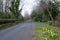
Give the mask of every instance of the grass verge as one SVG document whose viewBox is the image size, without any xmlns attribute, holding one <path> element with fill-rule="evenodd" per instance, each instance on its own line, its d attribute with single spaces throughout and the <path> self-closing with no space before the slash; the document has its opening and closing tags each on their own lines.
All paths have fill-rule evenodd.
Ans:
<svg viewBox="0 0 60 40">
<path fill-rule="evenodd" d="M 0 24 L 0 30 L 3 29 L 7 28 L 13 25 L 20 23 L 20 21 L 18 21 L 10 23 Z"/>
<path fill-rule="evenodd" d="M 51 26 L 47 25 L 49 24 L 43 23 L 41 25 L 36 27 L 35 30 L 35 36 L 36 40 L 60 40 L 60 31 L 57 27 Z"/>
</svg>

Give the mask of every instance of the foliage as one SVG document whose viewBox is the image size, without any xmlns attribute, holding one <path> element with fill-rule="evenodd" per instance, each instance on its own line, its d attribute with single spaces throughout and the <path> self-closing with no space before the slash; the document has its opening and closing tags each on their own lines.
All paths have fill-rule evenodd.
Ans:
<svg viewBox="0 0 60 40">
<path fill-rule="evenodd" d="M 43 24 L 42 24 L 39 26 L 35 28 L 35 36 L 36 40 L 60 40 L 60 30 L 56 30 L 59 28 L 53 26 L 49 26 L 49 25 L 45 23 Z"/>
<path fill-rule="evenodd" d="M 39 10 L 41 11 L 37 13 L 36 11 L 33 11 L 31 16 L 34 21 L 36 20 L 37 21 L 50 21 L 48 20 L 55 21 L 56 19 L 57 14 L 58 16 L 59 10 L 57 4 L 58 3 L 54 3 L 51 1 L 49 1 L 48 4 L 43 0 L 41 0 L 40 3 L 40 7 L 37 7 L 41 9 L 42 10 Z M 42 11 L 44 12 L 40 13 Z"/>
<path fill-rule="evenodd" d="M 31 18 L 34 18 L 37 14 L 34 10 L 31 15 Z"/>
<path fill-rule="evenodd" d="M 35 22 L 39 21 L 42 21 L 42 14 L 36 13 L 34 10 L 31 15 L 32 21 L 37 21 Z"/>
<path fill-rule="evenodd" d="M 0 24 L 0 30 L 6 28 L 11 27 L 13 25 L 20 23 L 20 21 L 16 21 L 14 22 L 13 21 L 9 22 Z M 9 20 L 8 19 L 8 21 L 9 21 Z"/>
<path fill-rule="evenodd" d="M 0 19 L 10 19 L 11 17 L 12 16 L 8 13 L 0 12 Z"/>
<path fill-rule="evenodd" d="M 48 8 L 53 18 L 53 20 L 55 20 L 57 15 L 58 15 L 58 10 L 59 12 L 58 7 L 57 5 L 56 7 L 56 3 L 52 3 L 50 0 L 49 2 L 48 6 L 49 4 Z"/>
<path fill-rule="evenodd" d="M 42 15 L 36 15 L 32 20 L 37 22 L 38 21 L 42 21 Z"/>
<path fill-rule="evenodd" d="M 10 10 L 14 16 L 18 19 L 21 14 L 20 13 L 22 9 L 20 10 L 19 11 L 20 0 L 12 0 L 11 5 L 11 7 L 9 7 Z"/>
<path fill-rule="evenodd" d="M 58 7 L 60 6 L 57 6 L 57 3 L 53 3 L 53 2 L 49 0 L 50 1 L 46 3 L 46 1 L 42 0 L 40 2 L 40 7 L 39 8 L 41 9 L 40 12 L 42 11 L 43 11 L 42 14 L 43 14 L 43 18 L 46 18 L 43 20 L 50 20 L 55 21 L 56 19 L 57 14 L 58 16 L 59 11 Z M 55 2 L 55 1 L 54 0 L 54 2 Z M 41 14 L 42 13 L 40 13 L 40 14 Z"/>
</svg>

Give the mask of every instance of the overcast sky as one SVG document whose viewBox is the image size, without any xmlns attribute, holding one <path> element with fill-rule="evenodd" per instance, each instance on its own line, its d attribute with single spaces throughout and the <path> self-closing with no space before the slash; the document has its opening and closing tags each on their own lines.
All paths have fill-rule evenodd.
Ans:
<svg viewBox="0 0 60 40">
<path fill-rule="evenodd" d="M 39 0 L 21 0 L 21 3 L 19 4 L 24 5 L 23 8 L 22 13 L 20 13 L 24 16 L 25 13 L 27 13 L 31 14 L 32 10 L 36 7 L 39 2 Z"/>
</svg>

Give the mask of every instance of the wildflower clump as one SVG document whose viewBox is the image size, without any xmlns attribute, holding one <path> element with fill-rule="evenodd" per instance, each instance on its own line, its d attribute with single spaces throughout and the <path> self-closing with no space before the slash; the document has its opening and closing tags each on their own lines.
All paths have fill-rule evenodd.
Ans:
<svg viewBox="0 0 60 40">
<path fill-rule="evenodd" d="M 36 35 L 37 37 L 36 38 L 38 38 L 39 40 L 60 40 L 60 32 L 57 30 L 57 27 L 54 27 L 54 26 L 49 26 L 48 24 L 44 24 L 39 26 L 39 27 L 36 28 L 37 31 L 35 31 L 36 34 L 38 33 L 38 35 Z M 40 35 L 38 36 L 38 35 Z M 39 37 L 39 38 L 38 37 Z"/>
</svg>

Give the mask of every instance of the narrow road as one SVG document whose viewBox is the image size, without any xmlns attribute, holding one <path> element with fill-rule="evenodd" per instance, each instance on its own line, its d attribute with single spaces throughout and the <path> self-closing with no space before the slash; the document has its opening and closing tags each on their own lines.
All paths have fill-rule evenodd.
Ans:
<svg viewBox="0 0 60 40">
<path fill-rule="evenodd" d="M 18 24 L 6 29 L 2 30 L 0 30 L 0 40 L 32 40 L 33 29 L 37 24 L 38 23 L 33 23 L 30 21 L 26 21 L 26 22 Z"/>
</svg>

